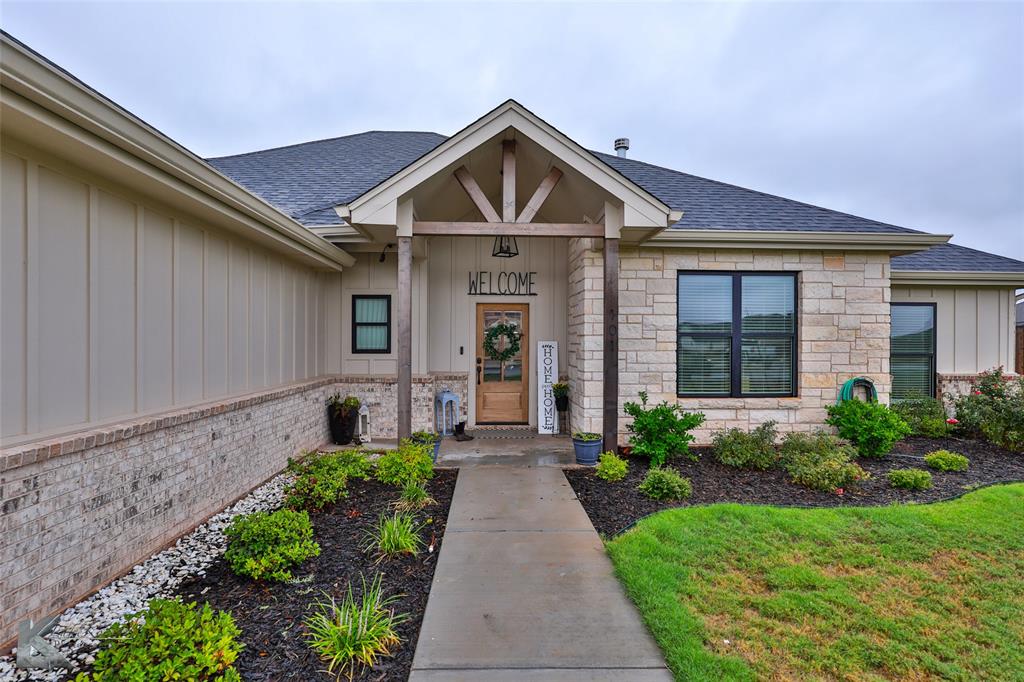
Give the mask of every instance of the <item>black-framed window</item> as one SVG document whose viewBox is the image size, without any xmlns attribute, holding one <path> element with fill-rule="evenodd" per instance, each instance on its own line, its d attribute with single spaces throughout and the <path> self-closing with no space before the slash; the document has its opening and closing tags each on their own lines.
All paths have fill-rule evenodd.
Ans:
<svg viewBox="0 0 1024 682">
<path fill-rule="evenodd" d="M 391 352 L 391 295 L 353 295 L 352 300 L 352 353 L 386 354 Z"/>
<path fill-rule="evenodd" d="M 796 273 L 761 273 L 679 272 L 677 290 L 677 394 L 681 397 L 776 397 L 796 395 L 797 320 Z"/>
<path fill-rule="evenodd" d="M 892 303 L 891 308 L 890 368 L 893 381 L 891 399 L 896 401 L 918 396 L 935 397 L 936 381 L 935 359 L 936 351 L 936 307 L 934 303 Z"/>
</svg>

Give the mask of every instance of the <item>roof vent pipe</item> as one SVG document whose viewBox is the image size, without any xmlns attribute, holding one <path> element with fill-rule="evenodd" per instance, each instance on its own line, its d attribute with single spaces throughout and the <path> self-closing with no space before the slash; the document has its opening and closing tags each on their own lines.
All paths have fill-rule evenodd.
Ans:
<svg viewBox="0 0 1024 682">
<path fill-rule="evenodd" d="M 614 148 L 619 158 L 627 158 L 627 152 L 630 146 L 629 138 L 619 138 L 614 141 Z"/>
</svg>

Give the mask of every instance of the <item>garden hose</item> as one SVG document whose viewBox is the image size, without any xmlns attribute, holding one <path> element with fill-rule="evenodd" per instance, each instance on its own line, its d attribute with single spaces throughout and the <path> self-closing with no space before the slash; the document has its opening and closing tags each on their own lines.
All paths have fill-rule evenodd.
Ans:
<svg viewBox="0 0 1024 682">
<path fill-rule="evenodd" d="M 870 379 L 862 377 L 856 377 L 846 381 L 840 389 L 836 403 L 838 404 L 848 400 L 854 399 L 854 391 L 858 386 L 866 389 L 870 402 L 877 402 L 878 397 L 877 392 L 873 383 Z"/>
</svg>

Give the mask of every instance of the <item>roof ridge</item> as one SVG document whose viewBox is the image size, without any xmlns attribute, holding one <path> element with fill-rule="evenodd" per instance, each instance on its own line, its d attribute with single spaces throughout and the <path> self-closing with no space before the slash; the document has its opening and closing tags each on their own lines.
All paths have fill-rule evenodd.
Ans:
<svg viewBox="0 0 1024 682">
<path fill-rule="evenodd" d="M 212 157 L 207 157 L 205 161 L 214 161 L 244 157 L 269 152 L 295 148 L 315 144 L 363 136 L 377 133 L 398 134 L 435 135 L 442 138 L 447 139 L 446 135 L 430 131 L 416 131 L 384 130 L 375 129 L 331 137 L 284 145 L 235 154 Z"/>
<path fill-rule="evenodd" d="M 635 159 L 625 158 L 624 161 L 638 164 L 719 185 L 748 192 L 759 195 L 792 203 L 832 214 L 841 215 L 859 220 L 866 221 L 879 225 L 915 233 L 928 234 L 922 231 L 888 223 L 882 221 L 824 207 L 779 195 L 693 174 Z M 622 158 L 603 152 L 592 152 L 598 155 L 618 159 Z"/>
</svg>

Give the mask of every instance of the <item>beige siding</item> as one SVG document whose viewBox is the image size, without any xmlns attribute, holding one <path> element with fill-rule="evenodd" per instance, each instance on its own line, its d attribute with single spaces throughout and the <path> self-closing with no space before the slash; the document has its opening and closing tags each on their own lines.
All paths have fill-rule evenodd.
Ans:
<svg viewBox="0 0 1024 682">
<path fill-rule="evenodd" d="M 1013 370 L 1014 362 L 1014 290 L 1010 288 L 984 287 L 948 287 L 893 285 L 892 290 L 892 302 L 927 302 L 936 304 L 937 346 L 937 372 L 941 374 L 973 374 L 998 366 Z"/>
<path fill-rule="evenodd" d="M 339 275 L 317 272 L 121 188 L 6 138 L 2 160 L 2 260 L 0 384 L 0 432 L 6 445 L 262 389 L 328 372 L 327 294 L 336 298 Z"/>
</svg>

